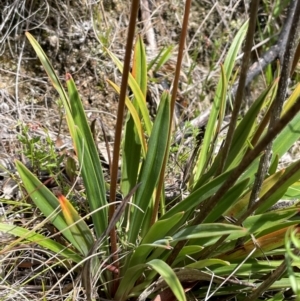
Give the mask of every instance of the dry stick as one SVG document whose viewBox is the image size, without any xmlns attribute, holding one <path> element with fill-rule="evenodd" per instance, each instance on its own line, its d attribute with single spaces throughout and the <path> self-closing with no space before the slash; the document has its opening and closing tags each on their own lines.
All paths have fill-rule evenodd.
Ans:
<svg viewBox="0 0 300 301">
<path fill-rule="evenodd" d="M 295 54 L 292 68 L 291 73 L 290 75 L 292 76 L 295 70 L 300 58 L 300 41 L 299 41 Z"/>
<path fill-rule="evenodd" d="M 112 219 L 113 215 L 115 211 L 115 207 L 114 202 L 115 202 L 117 185 L 118 169 L 118 165 L 120 149 L 122 129 L 124 115 L 126 94 L 127 92 L 128 78 L 130 70 L 131 53 L 133 45 L 137 17 L 139 6 L 139 0 L 132 0 L 132 4 L 131 8 L 129 25 L 128 28 L 128 32 L 124 62 L 122 78 L 117 117 L 114 146 L 113 159 L 111 170 L 110 197 L 110 201 L 111 205 L 109 208 L 109 223 Z M 113 258 L 113 262 L 118 262 L 117 247 L 117 237 L 116 232 L 114 227 L 110 233 L 110 240 L 111 250 L 112 254 L 115 254 Z M 115 280 L 113 296 L 116 290 L 118 285 L 117 280 L 119 275 L 113 274 Z"/>
<path fill-rule="evenodd" d="M 152 55 L 156 55 L 157 51 L 157 42 L 156 44 L 155 34 L 151 20 L 151 16 L 150 11 L 148 0 L 140 0 L 140 6 L 141 14 L 143 25 L 145 32 L 146 38 L 148 43 L 148 47 L 147 47 Z"/>
<path fill-rule="evenodd" d="M 223 171 L 230 147 L 231 147 L 233 137 L 233 133 L 236 126 L 237 121 L 240 111 L 241 105 L 243 101 L 247 73 L 250 61 L 252 47 L 255 30 L 256 24 L 256 19 L 259 2 L 259 0 L 253 0 L 251 3 L 250 12 L 250 16 L 247 34 L 245 44 L 243 51 L 244 53 L 242 61 L 241 69 L 238 88 L 236 93 L 234 106 L 229 127 L 226 138 L 224 146 L 222 150 L 222 156 L 219 168 L 217 174 L 221 174 Z"/>
<path fill-rule="evenodd" d="M 169 129 L 168 142 L 164 159 L 163 165 L 161 171 L 157 189 L 153 213 L 151 219 L 151 225 L 153 225 L 156 219 L 159 205 L 160 197 L 163 185 L 166 165 L 167 163 L 169 146 L 170 144 L 170 139 L 172 127 L 173 117 L 179 81 L 182 60 L 183 56 L 188 25 L 189 13 L 190 12 L 191 0 L 187 0 L 185 4 L 185 8 L 183 21 L 181 34 L 179 44 L 178 54 L 176 67 L 174 80 L 171 100 L 170 117 L 170 124 Z"/>
<path fill-rule="evenodd" d="M 288 37 L 286 46 L 283 58 L 282 67 L 277 95 L 274 106 L 272 108 L 270 123 L 270 129 L 276 121 L 280 119 L 280 116 L 282 109 L 283 104 L 285 100 L 288 83 L 290 75 L 292 69 L 293 61 L 294 55 L 295 57 L 296 48 L 299 42 L 300 20 L 299 16 L 300 12 L 300 4 L 298 0 L 294 13 L 292 23 Z"/>
</svg>

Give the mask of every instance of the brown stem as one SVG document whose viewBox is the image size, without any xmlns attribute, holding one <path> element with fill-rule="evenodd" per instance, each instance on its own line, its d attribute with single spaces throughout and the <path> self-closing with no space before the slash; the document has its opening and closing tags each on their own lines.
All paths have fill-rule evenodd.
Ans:
<svg viewBox="0 0 300 301">
<path fill-rule="evenodd" d="M 229 133 L 232 133 L 236 125 L 238 115 L 242 100 L 244 92 L 245 83 L 248 67 L 251 52 L 253 37 L 255 30 L 256 18 L 256 14 L 258 6 L 258 0 L 254 0 L 251 6 L 250 18 L 247 36 L 245 45 L 244 50 L 244 54 L 240 79 L 238 90 L 236 97 L 235 106 L 232 115 L 231 121 L 225 143 L 224 147 L 223 152 L 222 162 L 220 166 L 219 172 L 221 172 L 225 163 L 228 151 L 231 145 L 232 137 Z M 182 241 L 175 246 L 173 251 L 169 258 L 168 257 L 167 263 L 170 264 L 175 260 L 178 254 L 186 242 Z"/>
<path fill-rule="evenodd" d="M 176 68 L 175 73 L 171 100 L 170 117 L 170 121 L 167 150 L 166 151 L 163 164 L 157 189 L 153 213 L 151 219 L 151 225 L 153 225 L 157 217 L 159 202 L 164 181 L 165 170 L 169 153 L 170 138 L 171 136 L 173 117 L 179 82 L 180 73 L 181 69 L 181 65 L 184 52 L 186 36 L 187 32 L 189 15 L 191 3 L 191 0 L 187 0 L 185 4 L 185 8 L 182 28 L 179 45 Z"/>
<path fill-rule="evenodd" d="M 235 98 L 234 106 L 229 127 L 224 146 L 222 150 L 222 157 L 219 168 L 217 174 L 222 174 L 228 154 L 232 141 L 233 137 L 233 133 L 235 129 L 238 117 L 240 112 L 240 108 L 243 101 L 247 74 L 248 69 L 250 61 L 252 47 L 256 24 L 256 19 L 259 2 L 259 0 L 253 0 L 251 3 L 250 12 L 250 16 L 247 34 L 245 44 L 243 51 L 244 53 L 242 62 L 240 75 L 238 87 Z"/>
<path fill-rule="evenodd" d="M 115 134 L 114 149 L 113 154 L 113 158 L 111 170 L 110 195 L 109 219 L 109 223 L 112 218 L 115 211 L 115 207 L 114 202 L 115 202 L 117 185 L 118 167 L 121 139 L 123 121 L 125 106 L 125 100 L 127 91 L 128 79 L 130 69 L 131 53 L 133 45 L 137 17 L 139 6 L 139 0 L 132 0 L 131 10 L 125 54 L 121 86 L 119 101 Z M 114 227 L 110 233 L 110 239 L 111 251 L 113 255 L 114 253 L 113 260 L 114 262 L 118 262 L 117 248 L 117 237 L 116 232 Z M 113 274 L 115 282 L 112 294 L 113 296 L 117 288 L 119 276 L 118 274 Z"/>
</svg>

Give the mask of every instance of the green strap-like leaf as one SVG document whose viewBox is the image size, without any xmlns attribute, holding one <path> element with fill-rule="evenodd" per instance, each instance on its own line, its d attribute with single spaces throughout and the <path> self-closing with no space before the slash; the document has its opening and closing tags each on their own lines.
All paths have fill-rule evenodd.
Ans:
<svg viewBox="0 0 300 301">
<path fill-rule="evenodd" d="M 204 137 L 200 154 L 196 169 L 195 182 L 199 180 L 201 174 L 203 174 L 206 165 L 209 158 L 207 157 L 210 152 L 209 151 L 213 142 L 215 129 L 216 129 L 217 120 L 220 109 L 221 102 L 224 97 L 224 91 L 223 87 L 224 83 L 223 82 L 224 78 L 221 78 L 217 86 L 216 92 L 212 108 L 205 132 L 205 136 Z M 247 21 L 240 29 L 232 42 L 231 46 L 229 50 L 224 63 L 225 77 L 226 79 L 230 79 L 235 61 L 236 57 L 241 46 L 247 31 L 248 23 Z"/>
<path fill-rule="evenodd" d="M 25 188 L 31 198 L 35 204 L 41 211 L 46 217 L 50 217 L 50 219 L 54 226 L 60 231 L 61 231 L 65 238 L 75 246 L 75 248 L 81 251 L 81 248 L 78 244 L 67 224 L 61 211 L 57 211 L 60 207 L 59 202 L 55 195 L 31 173 L 20 161 L 16 161 L 16 166 Z M 54 215 L 52 214 L 56 211 L 58 212 Z"/>
<path fill-rule="evenodd" d="M 69 77 L 67 84 L 71 106 L 72 116 L 74 121 L 75 127 L 72 137 L 75 145 L 78 159 L 80 163 L 80 166 L 88 200 L 91 212 L 93 212 L 92 217 L 95 230 L 98 238 L 104 232 L 107 226 L 106 189 L 100 159 L 86 117 L 78 92 L 74 83 L 73 79 Z M 100 211 L 99 208 L 103 208 Z"/>
<path fill-rule="evenodd" d="M 292 217 L 298 212 L 298 208 L 294 207 L 295 208 L 290 208 L 286 209 L 273 211 L 257 215 L 251 216 L 250 216 L 243 222 L 243 226 L 249 230 L 249 233 L 254 233 L 258 231 L 262 231 L 273 226 L 277 224 L 279 224 L 283 221 L 287 220 Z"/>
<path fill-rule="evenodd" d="M 275 139 L 273 145 L 272 152 L 273 150 L 273 155 L 272 160 L 274 160 L 276 155 L 276 154 L 280 157 L 279 158 L 283 156 L 299 138 L 300 136 L 300 114 L 297 114 L 294 118 L 289 124 L 289 125 L 285 127 Z M 288 104 L 284 109 L 285 112 L 300 96 L 300 83 L 295 90 L 293 92 L 288 101 Z"/>
<path fill-rule="evenodd" d="M 235 167 L 240 161 L 247 147 L 247 140 L 251 140 L 251 134 L 255 128 L 256 125 L 255 122 L 260 111 L 263 105 L 267 102 L 267 98 L 271 95 L 273 90 L 275 89 L 279 81 L 275 80 L 272 85 L 271 85 L 264 91 L 261 94 L 252 105 L 247 112 L 237 127 L 234 133 L 231 149 L 229 151 L 228 157 L 226 163 L 226 169 Z"/>
<path fill-rule="evenodd" d="M 147 148 L 144 134 L 140 118 L 134 106 L 128 97 L 125 98 L 125 103 L 127 107 L 134 122 L 135 127 L 139 137 L 139 143 L 141 144 L 142 148 L 142 154 L 145 159 L 145 157 Z M 127 136 L 126 133 L 126 128 L 125 130 L 125 134 L 126 138 L 124 139 L 124 143 L 126 143 L 129 139 L 129 145 L 132 145 L 133 140 L 135 140 L 135 137 L 130 133 L 129 132 Z M 115 91 L 119 94 L 120 94 L 120 89 L 116 84 L 109 80 L 107 80 L 107 81 Z M 123 156 L 127 155 L 127 151 L 123 152 Z M 135 156 L 137 157 L 134 157 L 135 161 L 139 161 L 135 159 L 139 156 Z M 123 193 L 125 194 L 129 193 L 130 189 L 127 193 Z M 129 153 L 132 152 L 131 148 Z M 129 133 L 130 134 L 132 135 L 130 137 Z"/>
<path fill-rule="evenodd" d="M 144 95 L 135 79 L 134 78 L 130 72 L 129 75 L 128 83 L 132 91 L 137 102 L 142 115 L 144 121 L 147 134 L 150 135 L 151 133 L 152 125 L 149 114 L 146 104 L 146 100 Z M 123 66 L 116 56 L 107 49 L 106 50 L 107 52 L 110 56 L 118 68 L 122 73 L 123 70 Z"/>
<path fill-rule="evenodd" d="M 122 278 L 119 286 L 117 291 L 115 295 L 115 300 L 121 300 L 119 301 L 127 300 L 130 293 L 136 282 L 142 273 L 146 269 L 144 268 L 150 267 L 156 271 L 163 278 L 170 288 L 174 294 L 177 300 L 185 301 L 186 299 L 184 291 L 176 275 L 170 266 L 169 266 L 162 260 L 155 259 L 143 264 L 137 265 L 129 268 L 126 274 L 126 277 Z"/>
<path fill-rule="evenodd" d="M 105 187 L 101 166 L 97 151 L 95 147 L 78 93 L 74 83 L 70 75 L 67 75 L 67 82 L 70 99 L 67 97 L 66 93 L 46 55 L 36 40 L 28 32 L 26 35 L 38 56 L 55 88 L 59 94 L 66 111 L 66 117 L 70 133 L 77 151 L 78 158 L 81 164 L 83 178 L 85 185 L 88 198 L 90 205 L 92 211 L 101 208 L 106 204 Z M 107 209 L 103 209 L 93 214 L 93 220 L 95 227 L 95 231 L 98 237 L 104 232 L 107 226 Z"/>
<path fill-rule="evenodd" d="M 145 160 L 143 163 L 138 181 L 141 185 L 134 196 L 133 203 L 140 209 L 134 208 L 133 210 L 128 235 L 128 241 L 134 244 L 141 228 L 147 229 L 147 226 L 143 225 L 144 217 L 156 185 L 158 181 L 167 145 L 170 120 L 170 99 L 169 94 L 163 93 L 156 119 L 154 123 L 151 135 L 149 139 L 149 143 L 147 155 Z"/>
<path fill-rule="evenodd" d="M 208 259 L 197 261 L 188 265 L 184 266 L 187 268 L 194 268 L 199 269 L 214 265 L 229 265 L 231 264 L 227 261 L 222 260 L 214 258 L 210 259 Z"/>
<path fill-rule="evenodd" d="M 94 242 L 94 240 L 90 229 L 85 222 L 79 215 L 78 213 L 69 201 L 62 195 L 61 194 L 58 198 L 62 209 L 62 212 L 68 225 L 71 232 L 74 238 L 77 242 L 79 247 L 80 247 L 82 255 L 87 255 Z"/>
<path fill-rule="evenodd" d="M 142 37 L 139 35 L 137 38 L 135 45 L 133 59 L 132 74 L 139 86 L 145 98 L 147 91 L 147 64 L 145 47 L 143 41 Z"/>
<path fill-rule="evenodd" d="M 180 212 L 167 219 L 164 219 L 156 222 L 149 230 L 139 246 L 137 247 L 130 260 L 129 266 L 133 266 L 139 264 L 145 263 L 148 255 L 152 252 L 156 242 L 164 239 L 168 235 L 170 235 L 169 231 L 180 221 L 184 214 L 183 212 Z M 168 243 L 164 245 L 168 248 Z M 126 268 L 125 271 L 126 273 Z"/>
<path fill-rule="evenodd" d="M 233 217 L 237 219 L 246 211 L 248 207 L 249 201 L 252 191 L 252 187 L 233 205 L 228 207 L 224 215 L 227 216 Z M 263 196 L 265 193 L 269 191 L 272 186 L 276 185 L 277 182 L 280 178 L 284 172 L 285 171 L 278 171 L 278 172 L 272 175 L 265 179 L 262 185 L 259 195 L 259 197 Z"/>
<path fill-rule="evenodd" d="M 162 220 L 170 217 L 179 212 L 189 212 L 197 208 L 201 202 L 210 197 L 217 191 L 227 178 L 230 172 L 230 171 L 220 175 L 220 176 L 216 178 L 204 185 L 200 188 L 196 190 L 195 190 L 186 198 L 174 206 L 169 210 L 167 211 L 165 215 L 162 216 Z"/>
<path fill-rule="evenodd" d="M 161 276 L 171 289 L 177 300 L 181 301 L 185 301 L 186 297 L 183 289 L 181 284 L 172 268 L 163 261 L 158 259 L 154 259 L 147 263 L 147 265 L 151 266 L 155 271 L 161 275 Z"/>
<path fill-rule="evenodd" d="M 240 235 L 243 236 L 247 234 L 247 230 L 244 228 L 237 226 L 229 224 L 215 223 L 211 224 L 204 224 L 193 226 L 187 227 L 181 230 L 174 235 L 172 237 L 172 241 L 175 242 L 183 240 L 195 239 L 200 238 L 207 237 L 222 236 L 222 235 L 235 233 Z"/>
<path fill-rule="evenodd" d="M 238 183 L 233 186 L 219 201 L 215 207 L 208 215 L 203 222 L 207 223 L 216 221 L 228 208 L 232 206 L 233 203 L 237 202 L 237 201 L 246 188 L 249 182 L 249 179 L 245 179 L 245 180 Z"/>
<path fill-rule="evenodd" d="M 0 231 L 7 233 L 5 234 L 10 234 L 14 235 L 23 239 L 23 241 L 28 241 L 33 242 L 48 250 L 53 251 L 55 255 L 58 255 L 66 259 L 71 260 L 76 263 L 78 263 L 84 259 L 78 254 L 55 241 L 31 230 L 28 230 L 24 228 L 4 223 L 0 223 Z"/>
</svg>

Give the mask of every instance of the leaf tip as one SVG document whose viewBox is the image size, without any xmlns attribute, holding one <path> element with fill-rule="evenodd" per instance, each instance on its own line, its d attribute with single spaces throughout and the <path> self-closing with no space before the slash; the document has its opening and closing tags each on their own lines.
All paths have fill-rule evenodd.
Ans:
<svg viewBox="0 0 300 301">
<path fill-rule="evenodd" d="M 70 73 L 66 73 L 66 81 L 68 81 L 72 79 L 72 77 Z"/>
<path fill-rule="evenodd" d="M 61 206 L 63 207 L 64 206 L 66 202 L 66 198 L 60 193 L 59 194 L 58 192 L 57 197 Z"/>
</svg>

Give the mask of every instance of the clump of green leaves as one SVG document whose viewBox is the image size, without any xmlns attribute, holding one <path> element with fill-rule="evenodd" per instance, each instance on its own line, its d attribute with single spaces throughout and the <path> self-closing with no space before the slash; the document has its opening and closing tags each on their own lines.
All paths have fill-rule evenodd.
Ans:
<svg viewBox="0 0 300 301">
<path fill-rule="evenodd" d="M 169 295 L 178 300 L 187 300 L 187 290 L 199 299 L 209 298 L 216 295 L 223 296 L 233 295 L 238 300 L 255 300 L 267 291 L 272 296 L 263 298 L 273 300 L 272 291 L 289 287 L 289 276 L 281 270 L 282 261 L 273 258 L 284 259 L 285 232 L 295 229 L 295 240 L 298 236 L 299 225 L 298 209 L 296 205 L 274 211 L 269 211 L 273 204 L 285 196 L 288 189 L 292 189 L 300 177 L 300 160 L 283 169 L 278 168 L 278 161 L 299 138 L 300 118 L 296 113 L 300 110 L 299 99 L 300 85 L 298 85 L 287 100 L 278 119 L 268 128 L 277 93 L 281 88 L 277 78 L 263 91 L 236 125 L 230 127 L 225 142 L 225 146 L 215 151 L 227 105 L 228 83 L 232 77 L 236 58 L 247 33 L 248 22 L 242 26 L 233 41 L 224 63 L 220 69 L 220 78 L 202 143 L 189 175 L 189 196 L 166 208 L 164 188 L 165 173 L 172 138 L 171 129 L 181 57 L 185 40 L 184 33 L 181 41 L 173 94 L 162 93 L 156 119 L 152 121 L 146 105 L 148 71 L 145 48 L 141 37 L 137 37 L 134 49 L 132 72 L 128 73 L 136 14 L 133 14 L 129 31 L 129 40 L 126 51 L 127 55 L 123 65 L 110 50 L 105 50 L 123 74 L 122 88 L 109 81 L 110 85 L 120 94 L 119 112 L 116 130 L 114 156 L 111 169 L 110 200 L 106 197 L 106 187 L 99 157 L 78 91 L 70 74 L 66 75 L 67 93 L 63 88 L 45 54 L 35 39 L 27 32 L 27 37 L 34 48 L 63 103 L 70 134 L 73 141 L 89 207 L 87 214 L 92 216 L 93 230 L 85 223 L 86 216 L 81 216 L 65 196 L 54 196 L 21 162 L 17 162 L 17 168 L 26 190 L 36 205 L 70 244 L 66 247 L 61 243 L 20 227 L 12 227 L 0 223 L 0 229 L 34 242 L 60 255 L 64 260 L 82 268 L 80 275 L 88 300 L 92 300 L 96 294 L 105 299 L 128 300 L 132 298 L 139 300 Z M 268 165 L 263 173 L 261 167 L 262 157 L 270 145 L 272 150 Z M 120 185 L 116 186 L 119 161 L 121 159 L 121 174 Z M 116 206 L 117 188 L 122 192 L 123 200 Z M 126 95 L 127 82 L 133 94 L 132 101 Z M 123 112 L 126 106 L 128 110 L 125 124 L 123 128 Z M 187 15 L 182 23 L 186 31 Z M 263 107 L 265 113 L 258 119 Z M 118 156 L 121 144 L 122 156 Z M 256 181 L 261 175 L 261 183 Z M 201 283 L 200 288 L 194 283 Z M 238 100 L 234 104 L 235 111 Z"/>
</svg>

